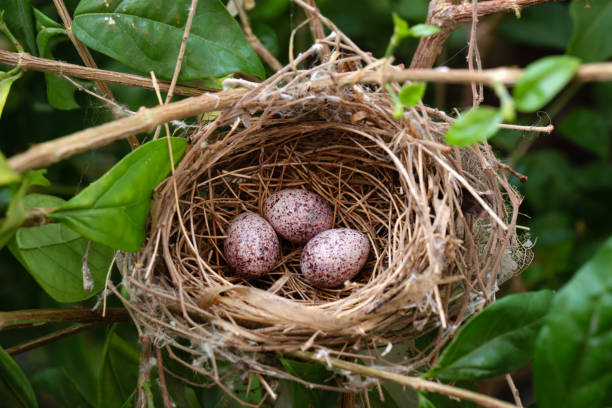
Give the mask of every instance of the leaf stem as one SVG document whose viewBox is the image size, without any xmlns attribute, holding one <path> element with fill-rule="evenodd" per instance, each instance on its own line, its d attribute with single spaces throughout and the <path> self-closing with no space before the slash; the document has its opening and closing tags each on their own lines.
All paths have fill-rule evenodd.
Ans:
<svg viewBox="0 0 612 408">
<path fill-rule="evenodd" d="M 90 323 L 79 323 L 46 335 L 10 348 L 5 351 L 11 355 L 15 355 L 40 347 L 44 346 L 65 338 L 104 324 L 104 322 L 94 322 Z"/>
<path fill-rule="evenodd" d="M 0 32 L 1 32 L 6 35 L 6 36 L 9 40 L 14 46 L 17 51 L 21 53 L 25 51 L 20 43 L 14 36 L 8 27 L 4 20 L 4 11 L 3 9 L 0 13 Z"/>
<path fill-rule="evenodd" d="M 55 308 L 53 309 L 29 309 L 14 311 L 0 312 L 0 331 L 8 329 L 39 326 L 51 323 L 65 323 L 69 322 L 88 323 L 98 322 L 104 324 L 119 322 L 125 322 L 130 320 L 128 312 L 122 308 L 109 308 L 104 318 L 99 312 L 86 308 Z"/>
<path fill-rule="evenodd" d="M 446 395 L 474 402 L 484 407 L 491 408 L 516 408 L 516 406 L 508 403 L 482 394 L 452 386 L 422 379 L 418 377 L 411 377 L 379 369 L 345 361 L 331 357 L 322 361 L 312 353 L 299 351 L 295 351 L 287 354 L 306 360 L 318 362 L 322 364 L 327 364 L 334 368 L 347 370 L 359 374 L 366 376 L 394 382 L 398 384 L 408 386 L 416 390 L 423 390 Z"/>
</svg>

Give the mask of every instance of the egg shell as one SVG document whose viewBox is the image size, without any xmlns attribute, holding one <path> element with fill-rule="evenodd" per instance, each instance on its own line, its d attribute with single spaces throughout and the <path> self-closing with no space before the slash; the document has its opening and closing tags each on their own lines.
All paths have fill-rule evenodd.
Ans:
<svg viewBox="0 0 612 408">
<path fill-rule="evenodd" d="M 330 207 L 324 199 L 318 195 L 310 191 L 299 189 L 285 189 L 271 195 L 265 202 L 263 210 L 264 216 L 280 236 L 291 242 L 301 244 L 305 244 L 314 236 L 321 232 L 332 228 L 332 212 Z"/>
<path fill-rule="evenodd" d="M 263 217 L 251 212 L 246 212 L 239 215 L 232 220 L 227 230 L 227 236 L 224 242 L 224 251 L 226 259 L 230 266 L 240 275 L 247 279 L 260 277 L 273 269 L 276 264 L 279 257 L 280 247 L 278 238 L 273 228 Z"/>
<path fill-rule="evenodd" d="M 363 267 L 367 260 L 370 248 L 369 240 L 364 234 L 356 230 L 345 228 L 327 230 L 320 233 L 310 240 L 303 249 L 301 256 L 301 271 L 305 278 L 314 286 L 322 288 L 329 288 L 337 286 L 354 277 Z"/>
</svg>

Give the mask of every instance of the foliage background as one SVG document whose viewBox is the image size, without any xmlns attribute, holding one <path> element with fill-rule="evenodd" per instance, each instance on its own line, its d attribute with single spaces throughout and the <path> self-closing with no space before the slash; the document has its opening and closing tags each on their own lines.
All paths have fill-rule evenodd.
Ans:
<svg viewBox="0 0 612 408">
<path fill-rule="evenodd" d="M 526 124 L 555 124 L 556 130 L 550 135 L 528 134 L 517 131 L 502 131 L 490 141 L 500 156 L 530 179 L 526 184 L 514 182 L 525 196 L 522 223 L 530 227 L 535 255 L 534 263 L 520 276 L 513 279 L 502 288 L 504 293 L 561 288 L 612 234 L 610 207 L 612 200 L 612 164 L 610 160 L 610 137 L 612 125 L 612 83 L 571 84 L 551 105 L 536 115 L 521 115 L 518 122 Z M 484 67 L 523 66 L 543 56 L 571 52 L 587 61 L 608 60 L 612 54 L 612 24 L 602 24 L 588 31 L 579 16 L 584 0 L 539 5 L 523 10 L 521 20 L 512 15 L 497 15 L 482 19 L 479 25 L 479 46 Z M 80 109 L 56 110 L 48 104 L 43 73 L 28 72 L 14 84 L 0 122 L 0 149 L 7 157 L 27 149 L 30 145 L 62 136 L 110 120 L 111 114 L 100 102 L 81 92 L 75 93 Z M 98 328 L 21 355 L 15 358 L 35 385 L 42 406 L 62 406 L 45 388 L 53 387 L 63 370 L 90 404 L 95 403 L 106 328 Z M 318 4 L 323 12 L 364 49 L 372 51 L 375 56 L 382 56 L 393 30 L 391 13 L 395 12 L 412 23 L 423 22 L 427 11 L 427 0 L 362 0 L 357 7 L 351 0 L 319 0 Z M 109 146 L 71 158 L 47 169 L 52 186 L 37 188 L 41 192 L 68 198 L 99 177 L 130 150 L 126 142 L 117 142 Z M 283 64 L 287 62 L 288 35 L 303 18 L 302 12 L 287 0 L 259 0 L 250 15 L 254 31 Z M 55 302 L 44 292 L 5 248 L 0 251 L 0 311 L 67 306 Z M 471 104 L 470 86 L 430 84 L 425 99 L 426 103 L 449 112 L 455 107 L 465 107 Z M 466 66 L 468 31 L 466 25 L 452 35 L 436 65 L 462 68 Z M 135 88 L 111 86 L 118 100 L 132 110 L 157 104 L 153 92 Z M 0 332 L 0 344 L 6 348 L 46 333 L 49 329 L 32 328 Z M 63 41 L 56 46 L 54 55 L 57 59 L 80 63 L 71 42 Z M 505 384 L 498 379 L 479 382 L 480 390 L 509 399 Z M 514 374 L 525 399 L 529 400 L 531 380 L 529 367 L 524 367 Z M 407 40 L 395 53 L 397 61 L 408 65 L 417 40 Z M 101 54 L 93 53 L 101 68 L 130 72 L 128 68 Z M 31 4 L 55 20 L 60 21 L 51 1 L 31 0 Z M 205 406 L 212 406 L 223 397 L 213 389 L 197 396 Z M 135 330 L 126 323 L 116 327 L 121 336 L 136 346 Z M 298 48 L 305 48 L 311 39 L 304 29 L 297 37 Z M 395 397 L 403 400 L 414 398 L 408 393 L 394 392 Z M 612 14 L 609 5 L 593 0 L 594 5 L 604 4 L 604 16 Z M 485 101 L 496 105 L 495 95 L 487 92 Z M 79 1 L 70 0 L 65 2 L 72 12 Z M 0 48 L 11 48 L 0 34 Z M 598 44 L 594 51 L 585 44 Z M 141 135 L 140 140 L 147 140 L 151 135 Z M 93 299 L 82 304 L 93 306 Z"/>
</svg>

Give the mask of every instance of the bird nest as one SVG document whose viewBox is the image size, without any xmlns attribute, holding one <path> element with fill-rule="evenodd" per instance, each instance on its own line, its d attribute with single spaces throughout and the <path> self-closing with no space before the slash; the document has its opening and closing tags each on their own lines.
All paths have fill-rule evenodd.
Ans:
<svg viewBox="0 0 612 408">
<path fill-rule="evenodd" d="M 393 118 L 394 106 L 384 82 L 384 63 L 359 50 L 339 32 L 334 32 L 260 85 L 239 80 L 232 83 L 249 88 L 239 102 L 206 121 L 190 136 L 190 150 L 155 195 L 147 245 L 136 254 L 124 254 L 119 263 L 129 300 L 124 300 L 141 333 L 166 349 L 172 359 L 220 384 L 228 370 L 250 371 L 260 375 L 294 379 L 281 365 L 274 354 L 308 350 L 325 357 L 370 359 L 394 369 L 415 370 L 430 363 L 448 337 L 468 315 L 493 297 L 499 283 L 516 273 L 529 260 L 516 235 L 515 224 L 520 200 L 487 143 L 464 149 L 452 149 L 442 141 L 450 119 L 437 110 L 420 105 L 406 111 L 400 120 Z M 235 274 L 224 259 L 223 242 L 231 219 L 246 210 L 261 214 L 264 201 L 272 194 L 284 188 L 300 188 L 316 192 L 332 207 L 334 228 L 350 227 L 366 234 L 372 246 L 367 264 L 355 278 L 338 288 L 320 289 L 311 286 L 300 274 L 301 246 L 281 240 L 281 256 L 274 270 L 262 278 L 247 281 Z M 436 328 L 440 328 L 424 348 L 416 348 L 412 340 Z M 358 84 L 364 73 L 380 73 L 378 83 Z M 402 359 L 387 360 L 390 348 L 403 345 Z M 312 67 L 323 44 L 333 51 Z"/>
</svg>

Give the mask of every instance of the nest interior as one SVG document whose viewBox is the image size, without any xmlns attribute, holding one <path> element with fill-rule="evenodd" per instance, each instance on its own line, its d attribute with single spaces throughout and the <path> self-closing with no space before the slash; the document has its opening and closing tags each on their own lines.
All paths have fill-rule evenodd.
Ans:
<svg viewBox="0 0 612 408">
<path fill-rule="evenodd" d="M 314 68 L 299 68 L 320 49 L 314 47 L 263 83 L 248 91 L 236 105 L 204 124 L 191 135 L 191 147 L 172 176 L 157 192 L 147 245 L 138 254 L 125 254 L 120 263 L 124 286 L 131 298 L 125 302 L 141 332 L 167 347 L 173 357 L 198 372 L 219 379 L 215 359 L 241 363 L 244 369 L 279 377 L 291 377 L 266 357 L 267 352 L 314 349 L 341 356 L 366 350 L 385 363 L 383 349 L 403 342 L 411 350 L 401 363 L 412 369 L 429 362 L 451 330 L 441 330 L 428 347 L 416 351 L 410 341 L 432 327 L 456 327 L 480 304 L 491 299 L 499 282 L 508 278 L 529 261 L 518 240 L 515 228 L 519 198 L 508 182 L 487 144 L 465 149 L 451 149 L 442 142 L 449 120 L 444 114 L 422 105 L 406 111 L 401 120 L 393 118 L 394 104 L 382 84 L 357 84 L 359 74 L 380 69 L 376 61 L 363 52 L 341 53 L 337 51 L 353 47 L 336 35 L 326 39 L 335 53 Z M 247 281 L 235 276 L 223 258 L 224 233 L 233 217 L 246 210 L 261 213 L 266 197 L 283 188 L 301 188 L 317 192 L 332 206 L 335 228 L 348 227 L 362 231 L 370 238 L 371 252 L 365 268 L 350 282 L 336 289 L 316 289 L 301 277 L 299 266 L 301 247 L 281 240 L 281 258 L 275 269 L 263 278 Z M 336 75 L 354 75 L 354 82 L 337 86 Z M 180 348 L 183 358 L 171 352 Z"/>
</svg>

